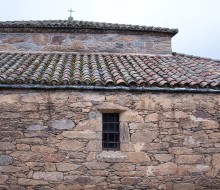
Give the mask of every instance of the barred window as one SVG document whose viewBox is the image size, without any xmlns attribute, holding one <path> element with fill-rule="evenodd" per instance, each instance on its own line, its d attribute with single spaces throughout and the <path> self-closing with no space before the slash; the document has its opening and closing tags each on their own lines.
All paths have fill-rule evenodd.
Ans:
<svg viewBox="0 0 220 190">
<path fill-rule="evenodd" d="M 119 113 L 103 113 L 103 120 L 102 125 L 103 123 L 102 143 L 102 146 L 103 150 L 112 151 L 120 150 L 120 141 L 119 136 L 120 138 L 119 125 Z"/>
</svg>

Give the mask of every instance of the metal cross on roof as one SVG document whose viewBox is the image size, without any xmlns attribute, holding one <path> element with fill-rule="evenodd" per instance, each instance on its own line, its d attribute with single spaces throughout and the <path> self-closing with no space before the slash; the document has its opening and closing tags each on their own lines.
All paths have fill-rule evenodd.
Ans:
<svg viewBox="0 0 220 190">
<path fill-rule="evenodd" d="M 76 11 L 71 10 L 73 9 L 72 8 L 69 10 L 67 11 L 70 12 L 70 17 L 72 17 L 72 13 Z"/>
</svg>

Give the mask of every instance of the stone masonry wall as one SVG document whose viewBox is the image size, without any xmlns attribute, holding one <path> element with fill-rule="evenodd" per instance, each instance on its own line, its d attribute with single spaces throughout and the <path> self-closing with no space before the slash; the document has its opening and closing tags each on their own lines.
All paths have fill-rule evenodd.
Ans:
<svg viewBox="0 0 220 190">
<path fill-rule="evenodd" d="M 82 190 L 126 189 L 177 190 L 219 189 L 220 185 L 220 101 L 220 94 L 189 94 L 142 93 L 108 92 L 50 91 L 1 90 L 0 99 L 0 190 L 23 190 L 27 189 L 32 190 Z M 120 131 L 121 151 L 113 152 L 102 151 L 101 141 L 102 137 L 102 112 L 120 112 Z"/>
<path fill-rule="evenodd" d="M 167 36 L 152 35 L 137 35 L 115 34 L 81 34 L 73 33 L 75 34 L 67 33 L 59 33 L 61 34 L 53 33 L 0 33 L 0 51 L 53 51 L 88 52 L 97 52 L 120 53 L 141 53 L 164 54 L 171 54 L 171 37 Z"/>
</svg>

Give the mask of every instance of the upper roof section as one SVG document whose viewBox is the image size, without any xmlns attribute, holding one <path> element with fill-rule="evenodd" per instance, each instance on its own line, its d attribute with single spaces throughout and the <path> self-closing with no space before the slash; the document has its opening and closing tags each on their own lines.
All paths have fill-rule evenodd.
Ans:
<svg viewBox="0 0 220 190">
<path fill-rule="evenodd" d="M 62 20 L 46 20 L 40 21 L 10 21 L 0 22 L 0 32 L 42 32 L 42 30 L 48 32 L 78 32 L 76 31 L 83 32 L 92 32 L 90 31 L 96 32 L 107 33 L 111 32 L 118 33 L 135 33 L 135 34 L 139 33 L 141 34 L 146 33 L 165 34 L 163 35 L 173 36 L 178 33 L 178 29 L 171 29 L 167 28 L 155 27 L 150 26 L 150 27 L 145 26 L 133 25 L 120 24 L 106 23 L 100 22 L 82 21 L 72 20 L 74 21 Z"/>
<path fill-rule="evenodd" d="M 108 86 L 121 87 L 119 86 L 132 87 L 149 87 L 174 88 L 181 87 L 179 88 L 208 89 L 220 89 L 220 61 L 179 54 L 174 54 L 169 56 L 143 55 L 119 54 L 104 54 L 68 53 L 6 53 L 0 53 L 0 87 L 2 84 L 11 85 L 32 85 L 34 84 L 39 85 L 56 86 L 58 87 L 64 85 L 69 86 L 73 85 L 82 86 L 97 86 L 101 88 Z"/>
</svg>

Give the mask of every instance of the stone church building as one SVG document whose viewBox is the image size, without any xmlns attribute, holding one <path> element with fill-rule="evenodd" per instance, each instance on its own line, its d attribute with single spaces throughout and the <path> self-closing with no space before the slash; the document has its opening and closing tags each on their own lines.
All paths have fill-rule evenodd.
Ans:
<svg viewBox="0 0 220 190">
<path fill-rule="evenodd" d="M 0 22 L 0 190 L 142 190 L 181 190 L 220 189 L 220 61 L 172 52 L 171 43 L 171 38 L 179 32 L 174 29 L 79 21 L 51 20 L 53 21 L 30 21 Z"/>
</svg>

